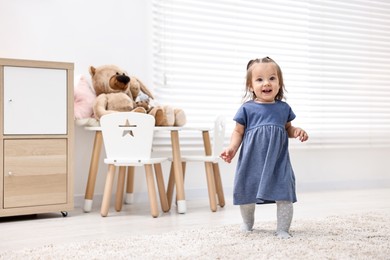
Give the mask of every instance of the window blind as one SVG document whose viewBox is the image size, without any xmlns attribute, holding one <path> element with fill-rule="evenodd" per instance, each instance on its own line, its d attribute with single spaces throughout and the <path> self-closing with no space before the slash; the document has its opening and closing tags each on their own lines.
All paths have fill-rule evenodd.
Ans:
<svg viewBox="0 0 390 260">
<path fill-rule="evenodd" d="M 232 119 L 241 104 L 245 89 L 246 64 L 250 59 L 270 56 L 281 66 L 287 91 L 286 100 L 292 107 L 297 117 L 292 123 L 303 128 L 310 134 L 310 141 L 298 147 L 343 147 L 390 146 L 390 3 L 384 0 L 378 1 L 348 0 L 344 1 L 298 0 L 293 1 L 285 0 L 225 0 L 152 0 L 153 32 L 153 80 L 156 99 L 163 104 L 170 104 L 185 110 L 189 126 L 211 124 L 217 114 L 224 114 L 228 120 L 227 140 L 234 126 Z M 194 135 L 188 135 L 182 142 L 183 146 L 194 147 L 199 146 Z M 291 141 L 292 146 L 299 142 Z M 160 142 L 164 145 L 163 137 Z"/>
</svg>

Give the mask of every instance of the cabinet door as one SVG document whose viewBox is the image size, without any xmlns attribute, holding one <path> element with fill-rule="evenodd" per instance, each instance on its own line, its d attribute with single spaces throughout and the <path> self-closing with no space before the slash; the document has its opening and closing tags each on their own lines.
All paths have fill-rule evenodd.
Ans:
<svg viewBox="0 0 390 260">
<path fill-rule="evenodd" d="M 67 144 L 66 139 L 34 139 L 32 140 L 4 140 L 4 208 L 8 208 L 46 205 L 66 203 L 67 180 Z"/>
<path fill-rule="evenodd" d="M 4 66 L 4 134 L 67 134 L 67 71 L 64 69 L 54 69 L 38 68 L 18 67 Z"/>
</svg>

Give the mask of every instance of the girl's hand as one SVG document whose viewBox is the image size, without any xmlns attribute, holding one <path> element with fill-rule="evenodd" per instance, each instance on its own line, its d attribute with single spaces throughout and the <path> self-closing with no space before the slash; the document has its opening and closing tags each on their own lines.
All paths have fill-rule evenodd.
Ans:
<svg viewBox="0 0 390 260">
<path fill-rule="evenodd" d="M 298 138 L 301 142 L 307 141 L 309 137 L 308 136 L 308 135 L 303 129 L 299 128 L 295 128 L 294 132 L 293 135 L 294 133 L 294 138 Z"/>
<path fill-rule="evenodd" d="M 236 123 L 236 125 L 233 131 L 230 144 L 228 146 L 220 155 L 220 156 L 225 162 L 230 163 L 234 157 L 237 151 L 241 144 L 242 139 L 245 129 L 244 125 L 242 125 L 238 123 Z"/>
<path fill-rule="evenodd" d="M 225 162 L 230 163 L 231 163 L 232 159 L 234 158 L 235 152 L 233 149 L 230 149 L 228 148 L 224 150 L 220 155 L 220 156 Z"/>
</svg>

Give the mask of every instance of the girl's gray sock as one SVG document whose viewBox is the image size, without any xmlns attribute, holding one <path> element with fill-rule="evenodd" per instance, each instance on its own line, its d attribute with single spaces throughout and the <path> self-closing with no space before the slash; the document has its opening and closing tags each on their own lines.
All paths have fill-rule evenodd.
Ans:
<svg viewBox="0 0 390 260">
<path fill-rule="evenodd" d="M 240 205 L 241 217 L 242 215 L 243 223 L 240 230 L 244 231 L 252 231 L 253 229 L 254 221 L 255 203 L 251 204 L 248 204 Z"/>
<path fill-rule="evenodd" d="M 291 236 L 289 233 L 290 226 L 292 221 L 293 213 L 293 203 L 289 201 L 276 201 L 277 207 L 277 225 L 276 236 L 283 239 L 291 238 Z"/>
</svg>

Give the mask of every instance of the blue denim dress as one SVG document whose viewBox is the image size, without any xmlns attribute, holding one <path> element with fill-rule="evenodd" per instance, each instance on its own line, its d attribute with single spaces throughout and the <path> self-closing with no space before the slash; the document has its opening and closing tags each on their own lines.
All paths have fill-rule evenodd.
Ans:
<svg viewBox="0 0 390 260">
<path fill-rule="evenodd" d="M 284 124 L 293 120 L 295 115 L 291 108 L 286 102 L 280 101 L 271 104 L 257 103 L 253 101 L 248 101 L 241 106 L 233 119 L 238 123 L 245 126 L 245 130 L 241 146 L 234 182 L 233 205 L 239 205 L 253 203 L 261 204 L 270 203 L 281 200 L 295 202 L 297 201 L 295 187 L 295 176 L 291 165 L 288 148 L 288 135 Z"/>
</svg>

